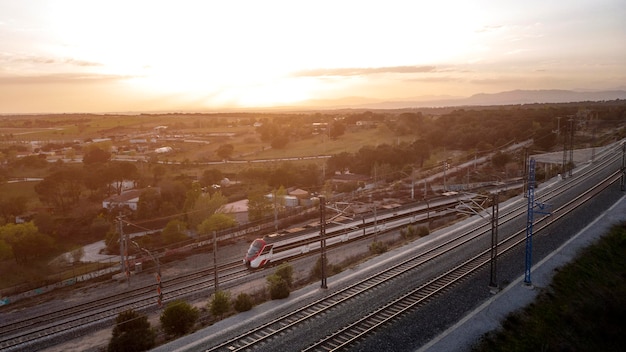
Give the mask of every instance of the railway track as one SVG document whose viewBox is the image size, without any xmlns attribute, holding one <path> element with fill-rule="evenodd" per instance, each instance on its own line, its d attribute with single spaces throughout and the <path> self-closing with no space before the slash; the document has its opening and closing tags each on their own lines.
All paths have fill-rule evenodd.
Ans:
<svg viewBox="0 0 626 352">
<path fill-rule="evenodd" d="M 475 272 L 490 262 L 490 251 L 486 250 L 426 283 L 379 307 L 360 319 L 332 333 L 308 347 L 303 351 L 333 351 L 347 348 L 359 342 L 359 340 L 374 332 L 380 327 L 395 320 L 426 303 L 432 298 L 440 294 L 453 285 L 469 277 Z M 619 179 L 621 172 L 617 172 L 603 181 L 598 187 L 588 190 L 583 194 L 556 210 L 554 216 L 547 218 L 538 226 L 537 231 L 544 229 L 562 219 L 572 210 L 582 205 L 592 197 Z M 519 231 L 499 244 L 501 247 L 499 256 L 504 256 L 526 242 L 525 231 Z"/>
<path fill-rule="evenodd" d="M 272 340 L 286 335 L 325 315 L 334 309 L 338 309 L 347 304 L 358 305 L 360 297 L 382 286 L 388 286 L 412 273 L 441 256 L 474 240 L 481 238 L 489 231 L 487 223 L 466 231 L 457 237 L 448 240 L 427 251 L 387 269 L 282 316 L 258 326 L 234 338 L 205 349 L 207 351 L 243 351 L 252 350 L 260 346 L 269 346 Z M 491 254 L 489 249 L 482 251 L 442 274 L 376 308 L 363 317 L 310 346 L 307 350 L 336 350 L 347 346 L 370 334 L 379 327 L 438 295 L 454 284 L 471 276 L 474 272 L 490 262 Z M 537 232 L 565 216 L 573 209 L 579 206 L 619 178 L 622 172 L 616 171 L 590 189 L 568 201 L 564 201 L 554 212 L 555 216 L 537 221 L 541 226 L 536 228 Z M 617 157 L 608 157 L 570 181 L 562 184 L 536 199 L 546 202 L 554 200 L 564 192 L 584 181 L 585 177 L 616 162 Z M 520 230 L 499 242 L 499 256 L 505 255 L 525 241 L 525 230 Z M 526 210 L 526 205 L 522 204 L 503 213 L 501 224 L 517 219 Z"/>
<path fill-rule="evenodd" d="M 75 305 L 64 309 L 43 314 L 33 317 L 0 325 L 0 350 L 27 350 L 34 344 L 43 342 L 68 332 L 72 332 L 78 329 L 84 329 L 105 322 L 113 321 L 119 313 L 128 309 L 142 311 L 156 308 L 157 298 L 154 284 L 146 286 L 92 301 Z M 213 287 L 214 269 L 207 269 L 176 277 L 163 282 L 163 294 L 164 302 L 184 297 L 199 291 L 207 290 Z M 221 282 L 225 283 L 239 279 L 249 273 L 241 267 L 241 262 L 237 261 L 218 266 Z"/>
<path fill-rule="evenodd" d="M 34 345 L 70 332 L 111 321 L 122 311 L 127 309 L 148 310 L 155 307 L 156 298 L 153 284 L 135 290 L 74 306 L 70 308 L 7 324 L 0 325 L 0 350 L 29 350 Z M 425 263 L 450 250 L 460 247 L 485 234 L 486 223 L 467 231 L 461 235 L 377 275 L 338 292 L 322 300 L 313 303 L 276 321 L 271 322 L 253 330 L 249 333 L 209 349 L 213 351 L 222 350 L 235 351 L 250 348 L 296 326 L 301 323 L 343 303 L 352 300 L 366 292 L 408 275 Z M 213 269 L 207 269 L 171 279 L 163 282 L 164 301 L 174 300 L 212 287 Z M 220 282 L 234 281 L 242 278 L 249 274 L 238 261 L 219 266 Z M 538 195 L 536 199 L 546 202 L 560 195 L 562 187 L 570 187 L 577 182 L 582 182 L 580 177 L 572 180 L 566 185 L 559 186 L 544 195 Z M 526 207 L 520 206 L 505 212 L 500 212 L 502 223 L 516 218 Z M 616 159 L 609 157 L 597 162 L 596 169 L 612 162 Z M 422 293 L 431 290 L 424 287 Z M 594 171 L 588 169 L 585 174 Z"/>
</svg>

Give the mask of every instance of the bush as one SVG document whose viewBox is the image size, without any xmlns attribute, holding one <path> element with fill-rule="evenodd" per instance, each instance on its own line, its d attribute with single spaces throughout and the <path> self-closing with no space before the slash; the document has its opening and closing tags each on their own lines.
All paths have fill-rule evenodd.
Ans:
<svg viewBox="0 0 626 352">
<path fill-rule="evenodd" d="M 211 299 L 209 306 L 211 313 L 214 317 L 219 318 L 229 311 L 230 307 L 230 297 L 228 293 L 224 291 L 217 290 L 214 294 Z"/>
<path fill-rule="evenodd" d="M 293 283 L 293 268 L 290 264 L 286 263 L 282 263 L 275 271 L 276 276 L 277 275 L 287 282 L 288 286 L 291 287 Z"/>
<path fill-rule="evenodd" d="M 372 242 L 369 246 L 369 251 L 374 254 L 380 254 L 385 253 L 388 249 L 387 245 L 384 242 L 380 241 L 374 241 L 376 242 Z"/>
<path fill-rule="evenodd" d="M 111 339 L 108 346 L 108 352 L 120 352 L 145 351 L 151 349 L 155 344 L 155 339 L 156 335 L 155 331 L 151 328 L 146 316 L 140 314 L 132 310 L 127 310 L 119 314 L 116 319 L 116 324 L 113 330 Z"/>
<path fill-rule="evenodd" d="M 411 240 L 419 237 L 423 237 L 429 235 L 429 231 L 428 227 L 424 226 L 422 226 L 408 225 L 406 228 L 401 230 L 401 235 L 407 240 Z"/>
<path fill-rule="evenodd" d="M 166 334 L 176 336 L 181 336 L 191 331 L 199 317 L 198 309 L 183 301 L 178 300 L 169 303 L 159 318 L 163 329 Z"/>
<path fill-rule="evenodd" d="M 277 274 L 273 274 L 267 277 L 270 294 L 271 299 L 281 299 L 286 298 L 290 295 L 289 285 L 287 281 Z"/>
<path fill-rule="evenodd" d="M 234 305 L 234 309 L 238 312 L 242 312 L 251 310 L 253 306 L 252 298 L 248 294 L 244 293 L 240 293 L 236 298 L 233 304 Z"/>
<path fill-rule="evenodd" d="M 320 279 L 321 279 L 322 275 L 322 262 L 321 257 L 319 257 L 316 262 L 310 274 L 311 279 L 315 280 Z M 328 261 L 327 259 L 325 260 L 326 264 L 326 274 L 328 274 L 329 268 Z"/>
</svg>

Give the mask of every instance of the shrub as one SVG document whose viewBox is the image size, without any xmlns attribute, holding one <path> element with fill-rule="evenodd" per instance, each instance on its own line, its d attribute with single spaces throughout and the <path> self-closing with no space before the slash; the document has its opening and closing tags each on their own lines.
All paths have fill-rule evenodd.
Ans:
<svg viewBox="0 0 626 352">
<path fill-rule="evenodd" d="M 384 242 L 380 241 L 374 241 L 376 242 L 372 242 L 369 246 L 369 251 L 374 254 L 380 254 L 385 253 L 388 249 L 387 245 Z"/>
<path fill-rule="evenodd" d="M 408 225 L 407 227 L 401 230 L 401 235 L 407 240 L 411 240 L 419 237 L 423 237 L 428 235 L 429 234 L 429 230 L 427 226 L 422 226 Z"/>
<path fill-rule="evenodd" d="M 293 268 L 290 264 L 286 263 L 282 263 L 275 271 L 275 274 L 282 278 L 282 279 L 286 281 L 288 286 L 291 287 L 293 283 Z"/>
<path fill-rule="evenodd" d="M 163 329 L 166 334 L 176 336 L 182 336 L 190 331 L 199 317 L 199 313 L 197 309 L 186 302 L 178 300 L 169 303 L 159 318 Z"/>
<path fill-rule="evenodd" d="M 310 275 L 311 279 L 321 279 L 322 275 L 322 262 L 321 257 L 319 257 L 311 271 Z M 326 264 L 326 272 L 328 275 L 328 268 L 329 270 L 328 261 L 327 259 L 325 260 Z"/>
<path fill-rule="evenodd" d="M 270 294 L 271 299 L 281 299 L 286 298 L 290 295 L 289 285 L 287 281 L 277 274 L 273 274 L 267 277 Z"/>
<path fill-rule="evenodd" d="M 215 317 L 219 318 L 229 311 L 230 307 L 230 297 L 228 292 L 218 290 L 215 292 L 210 301 L 209 307 L 212 315 Z"/>
<path fill-rule="evenodd" d="M 145 316 L 130 309 L 119 314 L 116 319 L 116 324 L 113 330 L 111 339 L 107 350 L 110 352 L 120 352 L 145 351 L 150 349 L 155 345 L 156 332 L 151 328 L 146 316 Z"/>
<path fill-rule="evenodd" d="M 253 306 L 252 298 L 248 294 L 244 293 L 240 293 L 236 298 L 233 304 L 234 308 L 237 312 L 242 312 L 251 310 Z"/>
</svg>

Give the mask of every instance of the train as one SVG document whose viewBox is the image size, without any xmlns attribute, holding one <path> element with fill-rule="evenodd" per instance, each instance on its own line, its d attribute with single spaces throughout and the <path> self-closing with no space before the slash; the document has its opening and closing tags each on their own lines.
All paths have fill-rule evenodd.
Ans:
<svg viewBox="0 0 626 352">
<path fill-rule="evenodd" d="M 449 215 L 456 212 L 452 205 L 461 200 L 467 200 L 473 196 L 465 194 L 452 197 L 446 197 L 439 200 L 432 201 L 430 205 L 414 206 L 385 213 L 360 219 L 354 219 L 341 223 L 327 224 L 325 243 L 329 246 L 363 237 L 391 229 L 395 229 L 415 223 L 435 218 Z M 243 264 L 250 269 L 260 269 L 317 250 L 321 247 L 319 229 L 314 229 L 294 234 L 282 235 L 276 233 L 259 238 L 253 240 L 243 258 Z"/>
</svg>

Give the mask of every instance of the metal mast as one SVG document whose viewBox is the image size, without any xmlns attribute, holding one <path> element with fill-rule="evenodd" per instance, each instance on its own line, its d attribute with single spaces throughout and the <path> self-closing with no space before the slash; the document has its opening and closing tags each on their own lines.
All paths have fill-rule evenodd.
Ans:
<svg viewBox="0 0 626 352">
<path fill-rule="evenodd" d="M 534 198 L 535 176 L 535 159 L 531 157 L 529 165 L 527 199 L 527 215 L 526 238 L 525 268 L 525 277 L 524 282 L 527 286 L 532 284 L 531 279 L 532 251 L 532 241 L 534 214 L 533 210 L 534 206 Z"/>
</svg>

